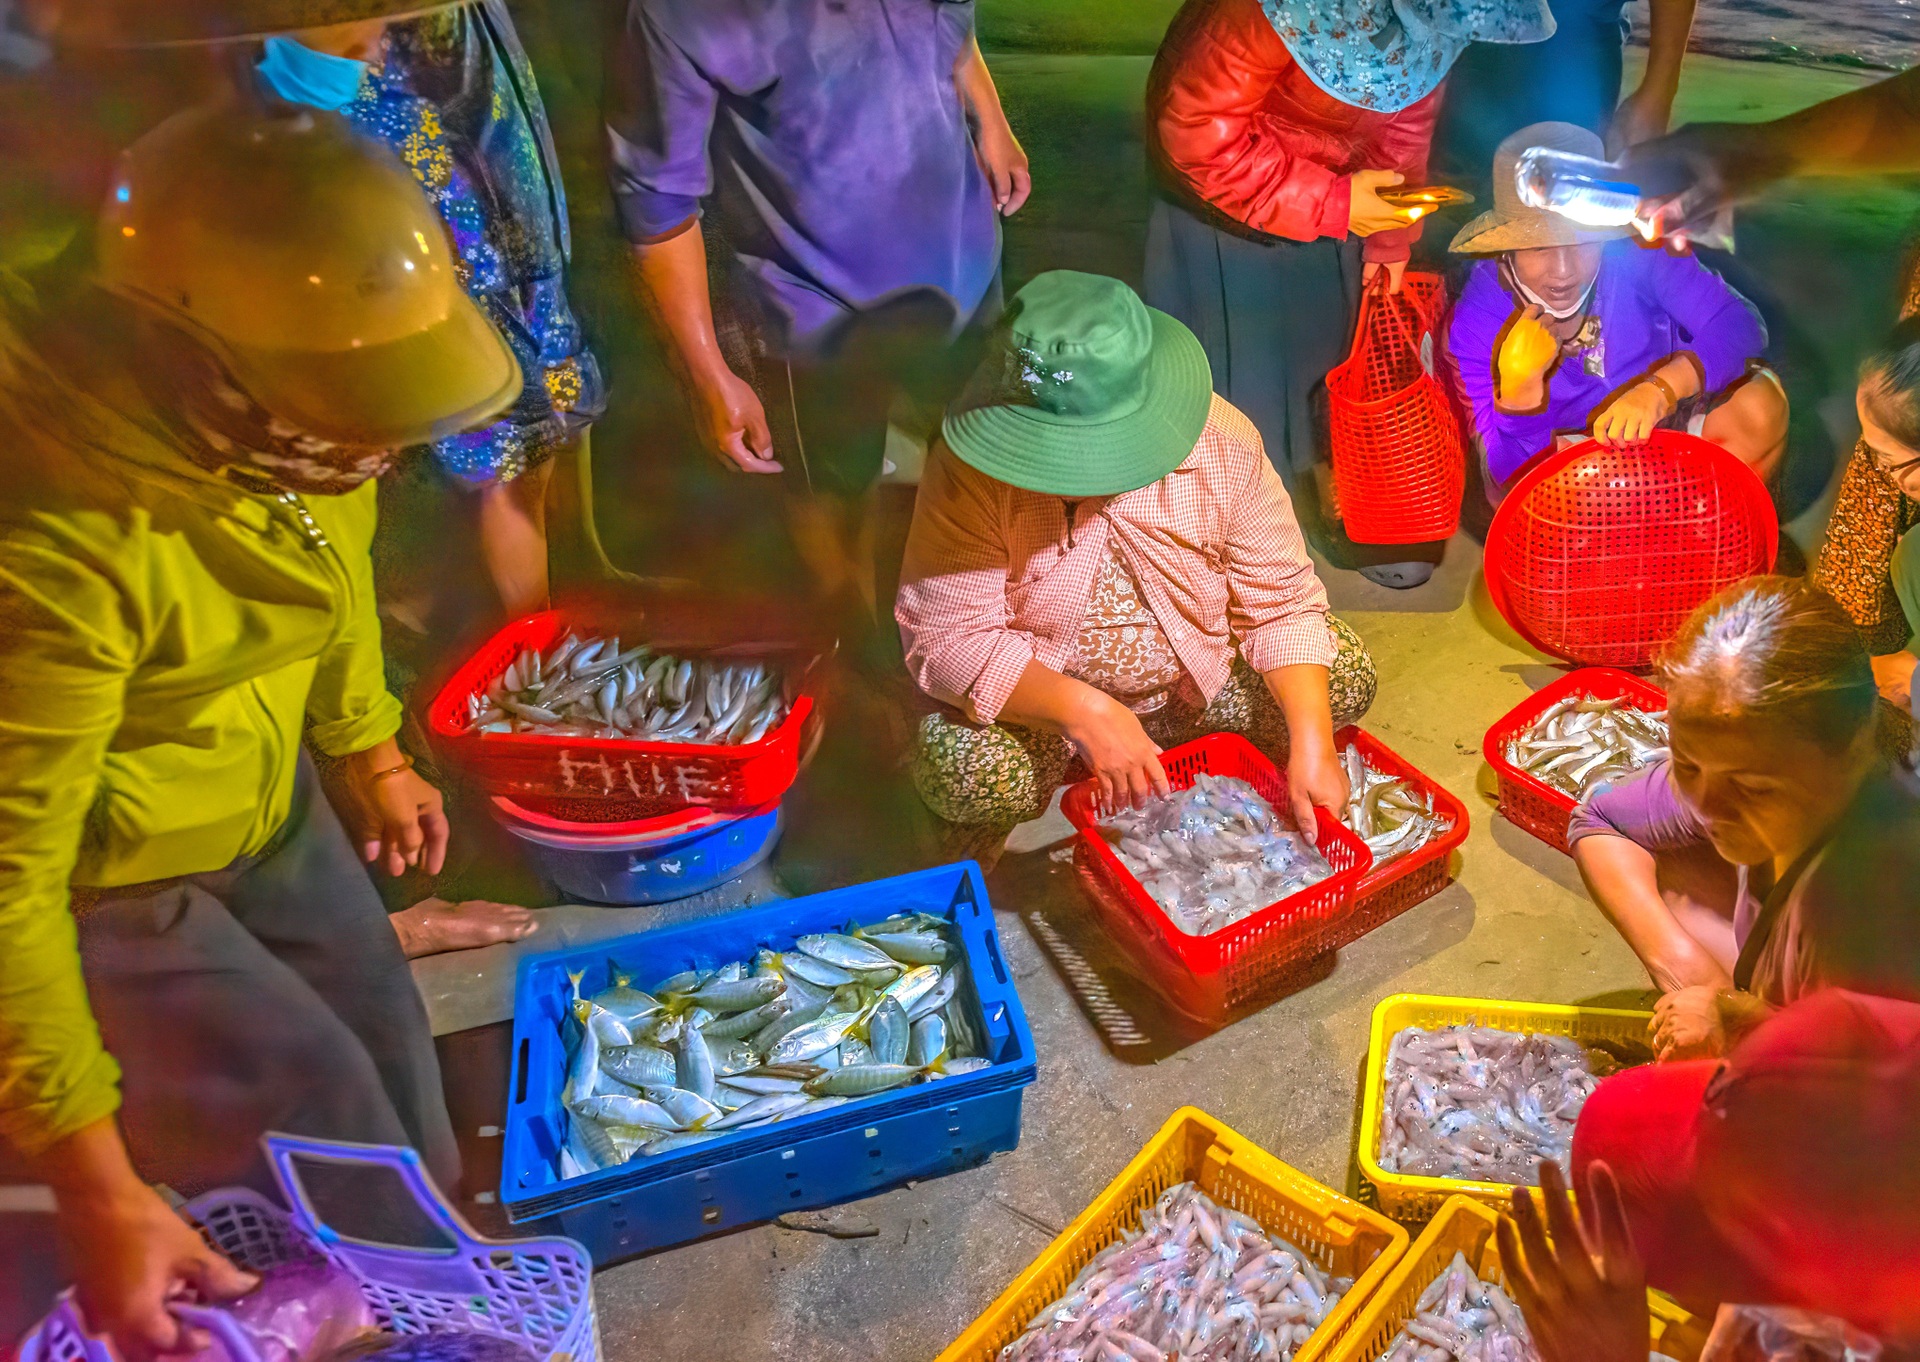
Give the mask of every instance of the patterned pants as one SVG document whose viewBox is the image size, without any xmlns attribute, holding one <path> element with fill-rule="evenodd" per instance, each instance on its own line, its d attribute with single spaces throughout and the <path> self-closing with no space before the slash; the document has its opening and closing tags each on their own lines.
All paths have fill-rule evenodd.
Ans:
<svg viewBox="0 0 1920 1362">
<path fill-rule="evenodd" d="M 924 717 L 912 753 L 911 774 L 922 799 L 942 821 L 960 828 L 1003 833 L 1043 812 L 1074 761 L 1070 744 L 1061 735 L 1009 724 L 974 724 L 949 709 Z M 1239 732 L 1275 761 L 1284 761 L 1289 747 L 1285 719 L 1262 678 L 1237 656 L 1228 682 L 1203 711 L 1174 704 L 1141 718 L 1147 733 L 1164 748 L 1212 733 Z M 1328 681 L 1334 729 L 1357 721 L 1372 704 L 1378 687 L 1374 663 L 1360 638 L 1343 620 L 1327 617 L 1337 648 Z"/>
</svg>

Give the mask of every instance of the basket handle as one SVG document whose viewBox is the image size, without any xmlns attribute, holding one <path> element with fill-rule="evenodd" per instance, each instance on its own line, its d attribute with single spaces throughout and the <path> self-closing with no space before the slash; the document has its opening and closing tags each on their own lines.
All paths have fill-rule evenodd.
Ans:
<svg viewBox="0 0 1920 1362">
<path fill-rule="evenodd" d="M 328 1254 L 367 1280 L 382 1280 L 402 1271 L 417 1288 L 456 1296 L 488 1298 L 491 1294 L 487 1280 L 469 1264 L 485 1246 L 428 1177 L 414 1148 L 347 1143 L 270 1133 L 262 1139 L 278 1183 L 297 1225 L 320 1243 Z M 297 1158 L 336 1165 L 386 1169 L 397 1174 L 421 1211 L 453 1243 L 453 1249 L 373 1244 L 348 1238 L 325 1223 L 309 1197 L 293 1164 Z"/>
<path fill-rule="evenodd" d="M 1387 293 L 1388 274 L 1384 265 L 1365 286 L 1357 335 L 1365 335 L 1369 321 L 1376 310 L 1384 309 L 1399 334 L 1399 342 L 1413 352 L 1418 353 L 1420 332 L 1432 329 L 1426 313 L 1408 294 L 1404 286 L 1399 294 Z M 1410 312 L 1414 321 L 1409 321 Z"/>
</svg>

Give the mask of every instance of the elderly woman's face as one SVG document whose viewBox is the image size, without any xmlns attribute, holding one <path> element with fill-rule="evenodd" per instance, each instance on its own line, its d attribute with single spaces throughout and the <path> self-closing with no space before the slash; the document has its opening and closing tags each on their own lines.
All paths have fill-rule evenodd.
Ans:
<svg viewBox="0 0 1920 1362">
<path fill-rule="evenodd" d="M 1600 266 L 1602 245 L 1595 243 L 1590 244 L 1522 249 L 1509 253 L 1508 258 L 1515 277 L 1554 311 L 1565 311 L 1580 303 L 1597 275 Z"/>
<path fill-rule="evenodd" d="M 1920 451 L 1901 442 L 1880 426 L 1872 409 L 1872 399 L 1875 395 L 1868 384 L 1863 384 L 1858 392 L 1856 403 L 1862 436 L 1877 467 L 1908 496 L 1920 499 Z"/>
<path fill-rule="evenodd" d="M 1711 713 L 1710 703 L 1681 689 L 1671 694 L 1669 712 L 1673 783 L 1678 793 L 1701 817 L 1717 853 L 1733 864 L 1758 865 L 1803 851 L 1848 806 L 1870 766 L 1870 753 L 1835 753 L 1813 742 L 1758 721 Z"/>
</svg>

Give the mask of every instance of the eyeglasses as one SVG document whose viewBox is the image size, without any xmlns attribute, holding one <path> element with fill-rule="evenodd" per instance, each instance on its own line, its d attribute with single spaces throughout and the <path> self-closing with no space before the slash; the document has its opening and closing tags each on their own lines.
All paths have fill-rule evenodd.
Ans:
<svg viewBox="0 0 1920 1362">
<path fill-rule="evenodd" d="M 1890 479 L 1896 479 L 1908 471 L 1920 467 L 1920 456 L 1897 463 L 1888 463 L 1878 451 L 1874 449 L 1872 461 L 1876 469 L 1884 476 Z"/>
</svg>

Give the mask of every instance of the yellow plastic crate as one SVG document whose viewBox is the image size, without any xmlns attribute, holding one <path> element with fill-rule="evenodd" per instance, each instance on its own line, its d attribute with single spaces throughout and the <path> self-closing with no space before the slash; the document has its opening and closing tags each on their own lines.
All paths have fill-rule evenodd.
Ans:
<svg viewBox="0 0 1920 1362">
<path fill-rule="evenodd" d="M 1038 1313 L 1061 1297 L 1089 1261 L 1119 1237 L 1170 1186 L 1189 1180 L 1220 1205 L 1240 1211 L 1309 1254 L 1324 1271 L 1356 1279 L 1352 1289 L 1295 1356 L 1295 1362 L 1317 1362 L 1346 1335 L 1352 1320 L 1408 1248 L 1408 1232 L 1391 1220 L 1310 1179 L 1223 1124 L 1194 1107 L 1178 1109 L 1136 1157 L 935 1362 L 991 1362 L 1002 1348 L 1019 1337 Z"/>
<path fill-rule="evenodd" d="M 1467 1196 L 1451 1196 L 1353 1320 L 1343 1341 L 1328 1362 L 1374 1362 L 1385 1354 L 1402 1327 L 1411 1318 L 1420 1295 L 1460 1251 L 1481 1278 L 1508 1286 L 1494 1233 L 1499 1217 L 1494 1211 Z M 1651 1348 L 1679 1362 L 1697 1362 L 1707 1338 L 1709 1320 L 1698 1320 L 1658 1292 L 1648 1292 Z"/>
<path fill-rule="evenodd" d="M 1399 994 L 1381 999 L 1373 1013 L 1357 1151 L 1360 1172 L 1375 1189 L 1381 1209 L 1396 1220 L 1416 1225 L 1433 1215 L 1450 1195 L 1461 1194 L 1496 1207 L 1506 1206 L 1512 1188 L 1507 1184 L 1391 1173 L 1380 1168 L 1377 1159 L 1382 1122 L 1387 1055 L 1394 1036 L 1408 1027 L 1432 1028 L 1452 1024 L 1472 1023 L 1503 1030 L 1565 1035 L 1584 1043 L 1604 1042 L 1646 1046 L 1652 1014 L 1646 1012 L 1502 1000 Z"/>
</svg>

